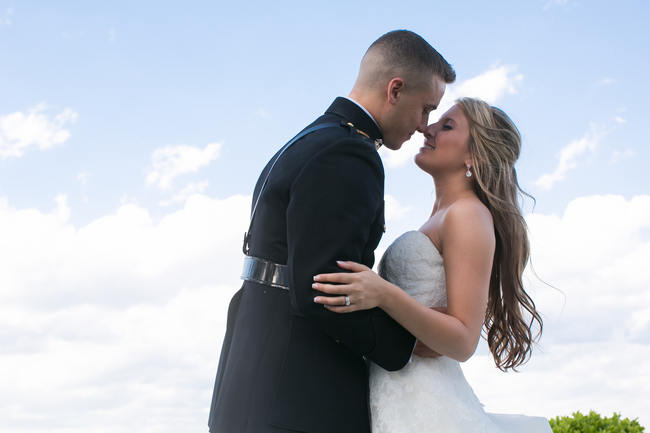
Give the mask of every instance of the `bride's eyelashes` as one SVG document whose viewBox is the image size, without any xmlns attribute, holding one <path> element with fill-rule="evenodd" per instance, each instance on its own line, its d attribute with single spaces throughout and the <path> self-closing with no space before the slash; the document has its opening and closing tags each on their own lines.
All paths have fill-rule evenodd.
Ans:
<svg viewBox="0 0 650 433">
<path fill-rule="evenodd" d="M 449 130 L 453 129 L 451 125 L 449 124 L 444 124 L 442 128 L 444 130 Z"/>
</svg>

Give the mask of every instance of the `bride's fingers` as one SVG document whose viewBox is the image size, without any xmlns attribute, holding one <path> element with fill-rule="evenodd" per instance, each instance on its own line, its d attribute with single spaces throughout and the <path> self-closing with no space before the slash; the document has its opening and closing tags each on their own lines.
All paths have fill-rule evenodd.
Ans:
<svg viewBox="0 0 650 433">
<path fill-rule="evenodd" d="M 314 298 L 314 302 L 321 304 L 327 307 L 330 306 L 346 306 L 346 301 L 345 296 L 327 297 L 329 296 L 318 296 Z"/>
<path fill-rule="evenodd" d="M 352 261 L 337 261 L 337 265 L 342 268 L 356 272 L 361 272 L 370 269 L 366 266 Z"/>
<path fill-rule="evenodd" d="M 336 306 L 324 305 L 325 308 L 331 311 L 338 313 L 348 313 L 353 312 L 359 310 L 359 308 L 353 305 L 347 306 Z"/>
<path fill-rule="evenodd" d="M 347 283 L 351 282 L 355 274 L 347 273 L 329 273 L 325 274 L 318 274 L 313 277 L 314 281 L 325 282 L 343 283 Z"/>
<path fill-rule="evenodd" d="M 348 285 L 338 285 L 318 283 L 313 283 L 312 288 L 321 292 L 334 295 L 345 294 L 349 294 L 352 288 Z"/>
</svg>

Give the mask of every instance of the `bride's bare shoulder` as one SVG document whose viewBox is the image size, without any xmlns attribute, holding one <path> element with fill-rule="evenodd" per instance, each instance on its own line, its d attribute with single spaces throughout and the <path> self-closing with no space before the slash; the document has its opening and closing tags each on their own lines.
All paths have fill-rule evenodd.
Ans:
<svg viewBox="0 0 650 433">
<path fill-rule="evenodd" d="M 473 243 L 477 242 L 481 243 L 486 242 L 488 246 L 494 243 L 494 228 L 492 216 L 488 208 L 477 198 L 473 197 L 459 199 L 451 204 L 445 214 L 441 225 L 440 236 L 444 244 L 445 238 L 451 237 L 461 239 Z"/>
<path fill-rule="evenodd" d="M 419 230 L 428 236 L 440 251 L 442 252 L 445 237 L 453 236 L 456 234 L 467 235 L 468 237 L 479 236 L 491 243 L 488 238 L 493 237 L 493 223 L 492 216 L 488 208 L 477 197 L 467 197 L 455 201 L 443 211 L 436 212 L 421 226 Z"/>
<path fill-rule="evenodd" d="M 480 201 L 477 197 L 467 197 L 456 200 L 450 205 L 445 213 L 444 218 L 445 221 L 456 222 L 462 222 L 469 221 L 476 222 L 483 221 L 492 225 L 492 216 L 487 206 Z"/>
</svg>

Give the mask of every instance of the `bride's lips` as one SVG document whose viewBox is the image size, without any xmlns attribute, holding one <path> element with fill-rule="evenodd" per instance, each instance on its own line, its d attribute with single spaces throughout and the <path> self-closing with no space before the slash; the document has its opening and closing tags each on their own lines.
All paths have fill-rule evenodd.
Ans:
<svg viewBox="0 0 650 433">
<path fill-rule="evenodd" d="M 423 148 L 429 148 L 433 150 L 437 147 L 435 145 L 430 143 L 429 140 L 425 140 L 424 143 Z"/>
</svg>

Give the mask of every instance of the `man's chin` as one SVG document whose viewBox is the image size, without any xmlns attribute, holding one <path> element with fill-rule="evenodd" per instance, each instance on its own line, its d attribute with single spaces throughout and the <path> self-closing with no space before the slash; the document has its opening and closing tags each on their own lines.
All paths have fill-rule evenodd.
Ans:
<svg viewBox="0 0 650 433">
<path fill-rule="evenodd" d="M 383 144 L 383 146 L 390 150 L 394 150 L 392 151 L 398 150 L 402 147 L 403 143 L 399 143 L 397 144 L 384 141 Z"/>
</svg>

